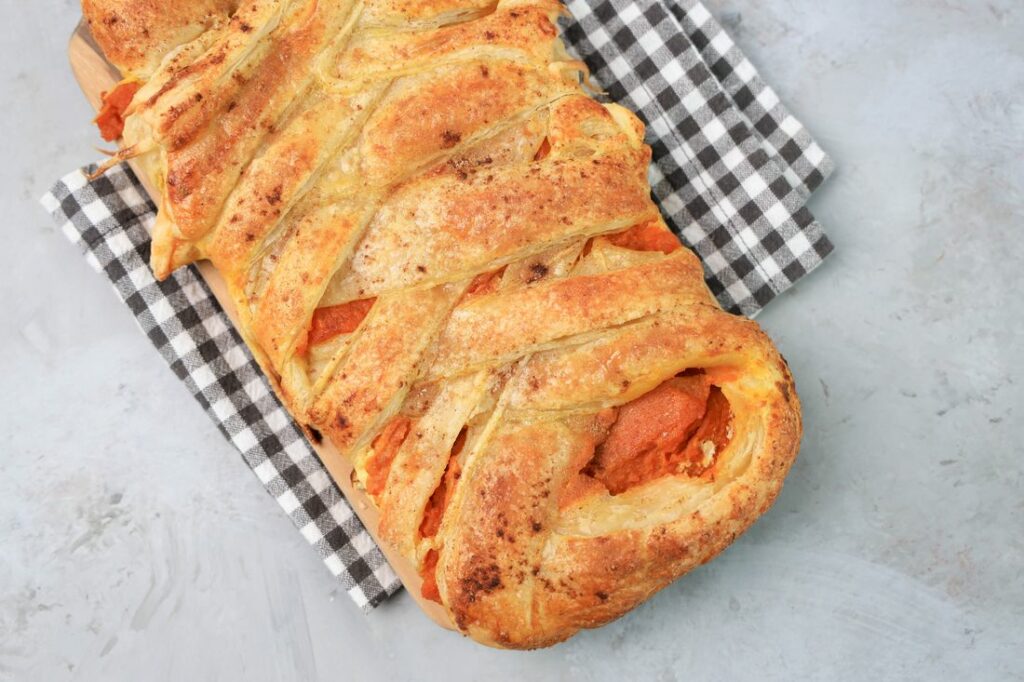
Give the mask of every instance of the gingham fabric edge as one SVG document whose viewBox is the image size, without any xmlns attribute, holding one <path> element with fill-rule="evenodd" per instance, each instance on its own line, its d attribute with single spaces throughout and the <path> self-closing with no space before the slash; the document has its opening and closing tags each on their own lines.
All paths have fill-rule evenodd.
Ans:
<svg viewBox="0 0 1024 682">
<path fill-rule="evenodd" d="M 146 228 L 154 218 L 156 209 L 129 168 L 120 165 L 90 183 L 81 169 L 62 178 L 40 201 L 70 241 L 80 246 L 92 268 L 107 275 L 120 299 L 131 309 L 139 326 L 225 435 L 307 540 L 317 550 L 331 573 L 339 578 L 352 600 L 365 611 L 370 611 L 401 588 L 400 581 L 283 406 L 278 401 L 257 364 L 195 268 L 180 269 L 164 282 L 157 282 L 149 269 L 149 237 Z"/>
<path fill-rule="evenodd" d="M 651 173 L 652 187 L 669 224 L 702 259 L 709 287 L 725 309 L 753 317 L 769 302 L 823 263 L 834 247 L 805 205 L 806 194 L 786 176 L 789 167 L 784 158 L 770 154 L 772 148 L 750 124 L 683 29 L 675 14 L 663 3 L 622 0 L 568 0 L 575 21 L 566 23 L 565 34 L 572 48 L 586 62 L 599 83 L 607 87 L 610 98 L 636 111 L 645 121 L 654 157 Z M 811 137 L 792 115 L 780 136 L 801 133 Z M 709 13 L 700 3 L 692 4 L 701 26 L 711 27 Z M 823 176 L 831 170 L 831 161 L 822 154 Z M 752 67 L 742 75 L 757 77 Z"/>
<path fill-rule="evenodd" d="M 771 87 L 764 82 L 758 71 L 726 31 L 699 0 L 672 0 L 667 4 L 690 40 L 699 51 L 703 60 L 744 116 L 749 126 L 758 133 L 769 155 L 779 160 L 786 177 L 805 200 L 830 177 L 835 168 L 834 163 L 811 135 L 803 123 L 794 116 Z"/>
</svg>

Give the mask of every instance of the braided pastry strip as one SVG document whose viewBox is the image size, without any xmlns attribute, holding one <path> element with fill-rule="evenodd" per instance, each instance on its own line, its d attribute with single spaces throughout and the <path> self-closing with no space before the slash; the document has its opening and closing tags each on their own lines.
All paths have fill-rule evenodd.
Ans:
<svg viewBox="0 0 1024 682">
<path fill-rule="evenodd" d="M 84 0 L 84 10 L 102 47 L 138 89 L 125 113 L 123 158 L 134 155 L 162 193 L 151 262 L 160 277 L 195 259 L 210 259 L 224 276 L 241 316 L 241 332 L 263 366 L 275 374 L 289 408 L 316 440 L 326 435 L 354 464 L 357 478 L 380 509 L 380 536 L 421 568 L 425 593 L 444 605 L 458 629 L 487 645 L 522 648 L 545 646 L 616 618 L 683 573 L 715 556 L 772 504 L 799 446 L 800 412 L 788 367 L 756 324 L 722 312 L 706 289 L 697 259 L 671 236 L 650 198 L 642 124 L 630 112 L 591 100 L 580 87 L 583 66 L 567 58 L 554 25 L 561 6 L 554 0 L 246 0 L 192 0 L 167 11 L 158 0 Z"/>
</svg>

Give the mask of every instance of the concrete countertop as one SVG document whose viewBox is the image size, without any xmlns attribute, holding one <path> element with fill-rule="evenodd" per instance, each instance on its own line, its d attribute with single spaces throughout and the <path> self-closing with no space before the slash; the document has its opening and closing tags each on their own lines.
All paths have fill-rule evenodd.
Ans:
<svg viewBox="0 0 1024 682">
<path fill-rule="evenodd" d="M 367 617 L 360 612 L 135 327 L 129 314 L 51 223 L 35 201 L 59 175 L 96 157 L 89 111 L 66 65 L 65 44 L 80 14 L 74 0 L 0 1 L 3 156 L 0 183 L 7 220 L 0 260 L 0 374 L 0 680 L 388 680 L 1024 679 L 1024 372 L 1024 238 L 1024 8 L 1019 1 L 904 0 L 897 1 L 785 0 L 710 3 L 769 82 L 837 160 L 840 170 L 810 204 L 839 248 L 827 264 L 759 317 L 792 364 L 805 406 L 806 436 L 800 457 L 775 508 L 718 560 L 694 572 L 618 622 L 546 651 L 522 653 L 490 651 L 432 625 L 405 594 Z"/>
</svg>

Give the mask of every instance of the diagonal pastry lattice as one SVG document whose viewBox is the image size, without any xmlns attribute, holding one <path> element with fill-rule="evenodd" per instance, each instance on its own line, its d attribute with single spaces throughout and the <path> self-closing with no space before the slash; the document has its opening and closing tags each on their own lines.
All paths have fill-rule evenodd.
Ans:
<svg viewBox="0 0 1024 682">
<path fill-rule="evenodd" d="M 796 452 L 800 430 L 799 407 L 786 364 L 755 323 L 722 312 L 705 286 L 699 261 L 669 232 L 650 197 L 643 126 L 633 113 L 588 97 L 584 66 L 566 55 L 554 26 L 561 7 L 553 0 L 337 0 L 192 0 L 167 9 L 154 0 L 84 0 L 85 13 L 105 54 L 128 75 L 122 158 L 134 157 L 161 192 L 151 263 L 158 277 L 197 259 L 210 259 L 224 277 L 240 314 L 241 333 L 313 440 L 327 438 L 353 462 L 358 482 L 380 508 L 380 536 L 421 569 L 424 594 L 443 604 L 458 629 L 486 644 L 523 648 L 547 645 L 617 617 L 681 574 L 716 555 L 772 503 Z"/>
</svg>

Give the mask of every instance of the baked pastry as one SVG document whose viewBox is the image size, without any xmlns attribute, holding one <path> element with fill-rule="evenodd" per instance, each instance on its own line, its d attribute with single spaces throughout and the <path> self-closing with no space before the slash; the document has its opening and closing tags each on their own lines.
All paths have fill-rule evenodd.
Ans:
<svg viewBox="0 0 1024 682">
<path fill-rule="evenodd" d="M 715 556 L 772 504 L 797 450 L 801 429 L 799 404 L 785 362 L 756 324 L 721 311 L 706 288 L 698 260 L 669 232 L 650 196 L 642 124 L 632 113 L 586 95 L 584 66 L 568 57 L 556 33 L 556 0 L 277 0 L 160 2 L 153 0 L 84 0 L 84 9 L 99 45 L 126 76 L 101 115 L 108 136 L 124 135 L 119 159 L 134 158 L 161 193 L 152 249 L 152 268 L 161 277 L 196 259 L 209 259 L 224 277 L 240 316 L 240 332 L 314 442 L 327 437 L 353 462 L 357 479 L 380 511 L 379 537 L 420 568 L 424 594 L 443 605 L 457 629 L 486 644 L 516 648 L 543 647 L 616 618 L 685 572 Z"/>
</svg>

